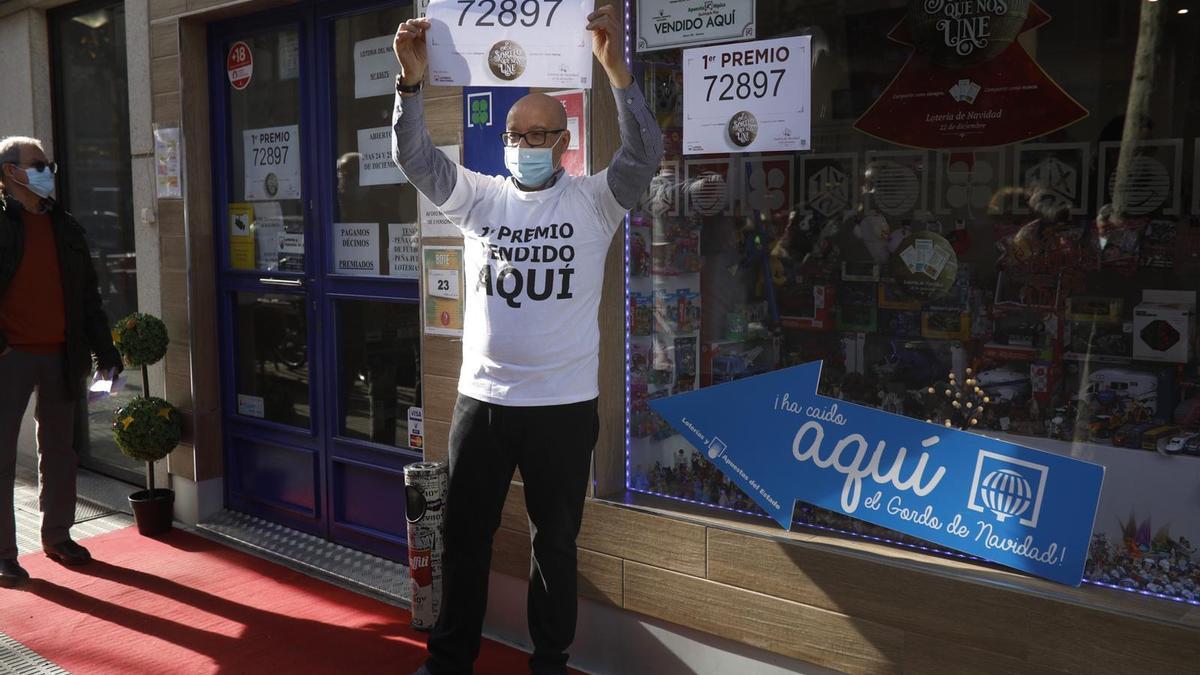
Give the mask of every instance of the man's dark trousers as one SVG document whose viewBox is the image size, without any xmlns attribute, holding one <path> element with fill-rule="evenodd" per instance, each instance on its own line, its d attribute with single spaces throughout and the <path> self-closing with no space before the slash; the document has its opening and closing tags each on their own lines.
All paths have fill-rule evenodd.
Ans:
<svg viewBox="0 0 1200 675">
<path fill-rule="evenodd" d="M 63 354 L 34 354 L 14 349 L 0 359 L 0 559 L 17 558 L 13 493 L 18 439 L 22 418 L 32 394 L 36 391 L 37 444 L 39 459 L 39 499 L 42 516 L 41 538 L 44 543 L 60 543 L 69 539 L 75 513 L 78 456 L 73 444 L 77 403 L 66 389 Z"/>
<path fill-rule="evenodd" d="M 530 662 L 533 672 L 563 672 L 567 659 L 566 650 L 574 639 L 577 609 L 576 542 L 599 424 L 596 400 L 556 406 L 518 407 L 486 403 L 460 395 L 454 410 L 449 440 L 450 475 L 443 560 L 443 594 L 439 617 L 428 642 L 432 657 L 427 667 L 434 673 L 468 673 L 480 650 L 480 635 L 486 608 L 492 544 L 515 468 L 520 468 L 533 545 L 527 609 L 534 654 Z"/>
</svg>

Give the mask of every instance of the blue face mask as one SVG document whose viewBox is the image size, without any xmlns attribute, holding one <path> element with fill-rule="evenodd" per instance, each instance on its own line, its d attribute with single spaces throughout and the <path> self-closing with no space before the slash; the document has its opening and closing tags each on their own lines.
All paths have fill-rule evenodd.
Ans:
<svg viewBox="0 0 1200 675">
<path fill-rule="evenodd" d="M 558 140 L 549 147 L 531 148 L 512 147 L 505 147 L 505 165 L 513 177 L 524 186 L 533 188 L 540 187 L 548 182 L 554 173 L 553 158 L 552 151 Z"/>
<path fill-rule="evenodd" d="M 31 169 L 26 169 L 25 172 L 27 181 L 26 185 L 28 189 L 36 195 L 43 198 L 49 198 L 54 195 L 56 187 L 55 177 L 48 167 L 39 171 L 35 171 Z"/>
</svg>

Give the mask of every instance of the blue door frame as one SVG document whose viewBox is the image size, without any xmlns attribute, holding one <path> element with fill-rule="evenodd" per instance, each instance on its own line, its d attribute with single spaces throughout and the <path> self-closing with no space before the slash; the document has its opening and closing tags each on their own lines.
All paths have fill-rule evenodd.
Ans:
<svg viewBox="0 0 1200 675">
<path fill-rule="evenodd" d="M 406 559 L 403 466 L 422 459 L 420 453 L 339 436 L 337 301 L 354 300 L 409 304 L 420 303 L 417 281 L 326 275 L 336 205 L 331 187 L 336 183 L 333 132 L 336 102 L 332 85 L 333 23 L 340 18 L 382 9 L 395 9 L 398 3 L 373 0 L 312 0 L 289 7 L 210 24 L 208 32 L 212 144 L 213 214 L 216 254 L 226 505 L 305 532 L 392 559 Z M 305 228 L 305 272 L 235 270 L 230 267 L 228 210 L 232 164 L 229 114 L 230 87 L 225 72 L 225 57 L 230 44 L 237 39 L 294 26 L 299 34 L 300 63 L 301 201 Z M 305 430 L 238 414 L 236 371 L 235 299 L 238 292 L 303 296 L 307 319 L 310 428 Z M 269 277 L 297 285 L 283 288 L 261 281 Z M 384 514 L 369 522 L 355 516 L 365 511 Z"/>
</svg>

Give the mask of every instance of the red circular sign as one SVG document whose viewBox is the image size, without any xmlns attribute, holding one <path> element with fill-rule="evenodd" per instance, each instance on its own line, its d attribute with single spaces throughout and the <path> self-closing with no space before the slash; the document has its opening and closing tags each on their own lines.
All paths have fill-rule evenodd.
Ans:
<svg viewBox="0 0 1200 675">
<path fill-rule="evenodd" d="M 237 90 L 244 90 L 251 81 L 253 69 L 253 58 L 250 46 L 245 41 L 238 41 L 231 46 L 227 58 L 227 73 L 231 86 Z"/>
<path fill-rule="evenodd" d="M 444 311 L 440 315 L 441 322 L 443 326 L 449 326 L 450 320 L 450 316 L 448 312 Z"/>
</svg>

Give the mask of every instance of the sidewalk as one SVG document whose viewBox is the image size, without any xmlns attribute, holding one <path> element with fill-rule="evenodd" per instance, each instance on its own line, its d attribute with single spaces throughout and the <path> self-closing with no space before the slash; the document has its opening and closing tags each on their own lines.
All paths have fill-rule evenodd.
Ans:
<svg viewBox="0 0 1200 675">
<path fill-rule="evenodd" d="M 258 520 L 226 511 L 211 522 L 203 524 L 191 533 L 216 543 L 219 548 L 237 551 L 277 564 L 317 580 L 400 608 L 396 615 L 404 614 L 403 623 L 407 625 L 407 569 L 402 565 L 338 546 Z M 79 476 L 76 524 L 72 529 L 72 537 L 86 546 L 89 539 L 133 526 L 127 496 L 135 487 L 81 469 Z M 18 476 L 14 497 L 20 555 L 36 554 L 41 549 L 36 486 L 25 477 Z M 63 673 L 67 671 L 41 654 L 36 653 L 10 636 L 0 633 L 0 673 Z M 14 631 L 23 617 L 12 616 L 0 621 L 0 632 L 6 627 Z M 26 568 L 38 567 L 42 561 L 37 556 L 25 559 Z M 78 570 L 87 572 L 89 567 L 109 567 L 99 556 L 97 562 Z M 26 590 L 41 594 L 43 584 L 31 584 Z M 74 672 L 82 672 L 76 662 Z"/>
</svg>

